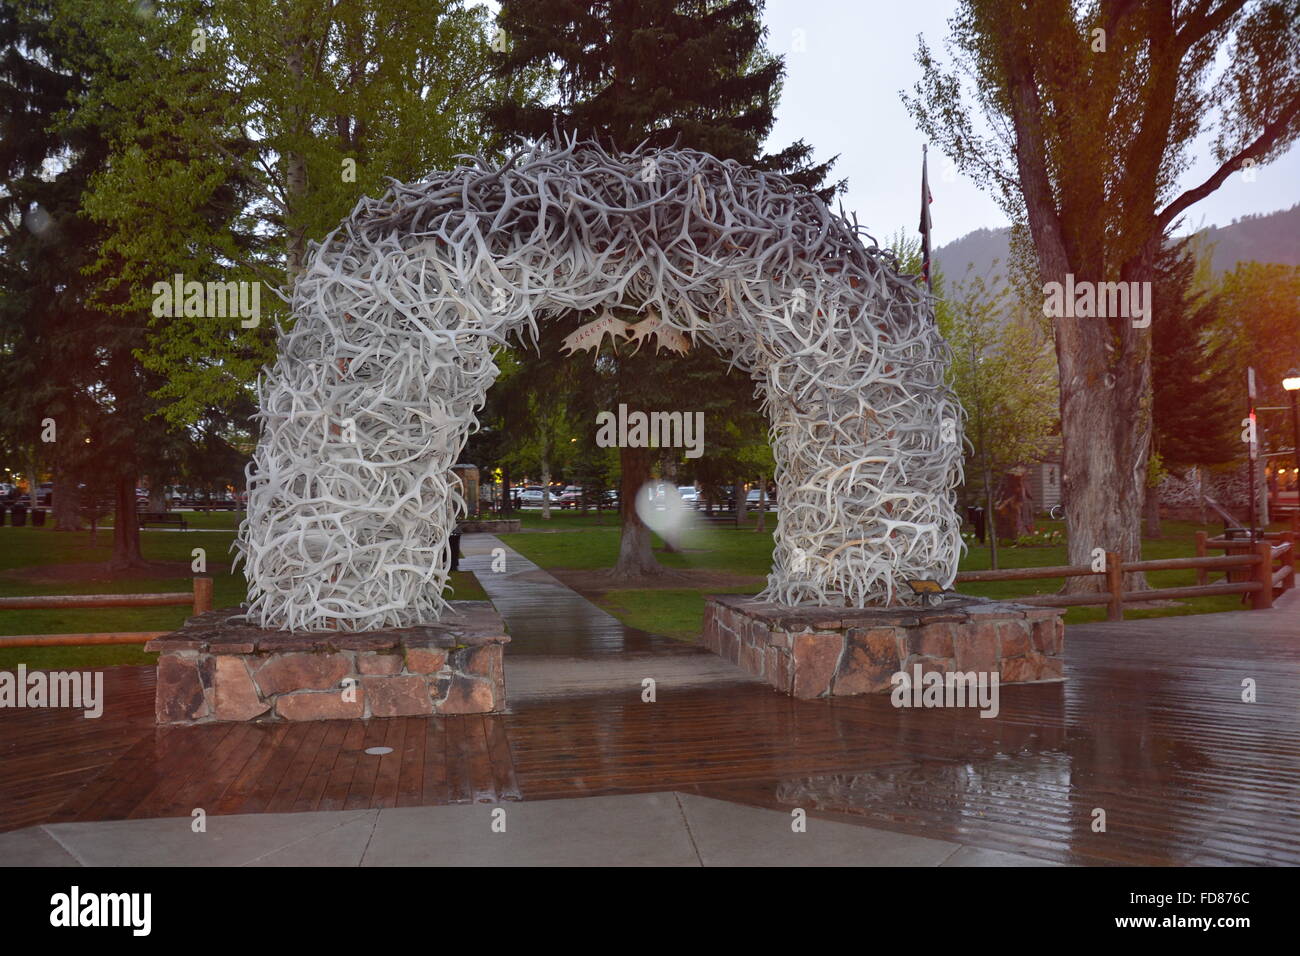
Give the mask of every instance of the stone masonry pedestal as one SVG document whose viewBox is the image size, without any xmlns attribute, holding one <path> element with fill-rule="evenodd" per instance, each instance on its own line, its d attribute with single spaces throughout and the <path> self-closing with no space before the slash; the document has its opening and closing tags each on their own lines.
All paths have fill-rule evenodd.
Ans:
<svg viewBox="0 0 1300 956">
<path fill-rule="evenodd" d="M 924 673 L 998 673 L 1000 684 L 1063 680 L 1064 609 L 1021 605 L 950 594 L 940 608 L 793 608 L 760 601 L 742 594 L 706 597 L 703 645 L 790 696 L 808 698 L 889 692 L 893 675 L 901 671 L 911 675 L 918 664 Z"/>
<path fill-rule="evenodd" d="M 452 601 L 453 612 L 435 625 L 376 631 L 298 633 L 263 629 L 244 622 L 240 608 L 217 610 L 193 617 L 178 631 L 150 641 L 144 649 L 160 653 L 157 666 L 156 719 L 159 724 L 190 724 L 226 721 L 301 721 L 421 715 L 453 715 L 503 712 L 505 705 L 503 654 L 508 639 L 503 621 L 488 601 Z"/>
</svg>

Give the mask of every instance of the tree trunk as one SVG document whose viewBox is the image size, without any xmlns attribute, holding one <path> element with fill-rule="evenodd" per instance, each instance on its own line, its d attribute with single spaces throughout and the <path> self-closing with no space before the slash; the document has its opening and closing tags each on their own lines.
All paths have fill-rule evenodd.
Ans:
<svg viewBox="0 0 1300 956">
<path fill-rule="evenodd" d="M 301 221 L 308 188 L 307 159 L 298 149 L 288 149 L 282 156 L 285 174 L 285 238 L 287 279 L 290 291 L 306 267 L 307 241 L 306 230 Z M 308 84 L 305 65 L 308 37 L 291 33 L 284 38 L 286 72 L 297 89 L 306 89 Z M 309 131 L 309 120 L 301 106 L 292 108 L 291 132 L 296 136 L 305 136 Z"/>
<path fill-rule="evenodd" d="M 511 496 L 511 479 L 510 470 L 507 466 L 502 466 L 502 489 L 503 493 L 500 508 L 501 513 L 505 516 L 510 516 L 513 512 L 513 504 Z"/>
<path fill-rule="evenodd" d="M 1118 373 L 1105 371 L 1094 351 L 1101 351 L 1101 343 L 1083 340 L 1077 352 L 1058 346 L 1058 359 L 1061 364 L 1061 401 L 1063 444 L 1062 488 L 1065 495 L 1069 564 L 1090 565 L 1094 549 L 1117 552 L 1125 562 L 1141 561 L 1141 513 L 1146 494 L 1145 482 L 1150 430 L 1146 364 L 1134 369 L 1117 368 Z M 1066 593 L 1094 592 L 1105 588 L 1102 575 L 1083 575 L 1066 578 Z M 1130 572 L 1124 584 L 1127 590 L 1145 589 L 1144 575 Z"/>
<path fill-rule="evenodd" d="M 82 530 L 80 502 L 80 496 L 72 475 L 66 470 L 56 466 L 54 477 L 55 492 L 52 504 L 55 531 L 77 531 Z"/>
<path fill-rule="evenodd" d="M 166 491 L 166 487 L 163 480 L 164 476 L 152 476 L 149 483 L 148 510 L 158 512 L 170 510 L 170 497 Z"/>
<path fill-rule="evenodd" d="M 653 556 L 651 532 L 642 521 L 636 509 L 637 497 L 650 478 L 651 450 L 638 448 L 620 448 L 621 475 L 620 484 L 620 507 L 622 522 L 619 556 L 613 571 L 614 576 L 630 578 L 663 573 L 663 568 Z"/>
<path fill-rule="evenodd" d="M 112 571 L 148 566 L 141 553 L 135 494 L 135 475 L 129 475 L 116 479 L 116 501 L 113 538 L 113 552 L 109 567 Z"/>
<path fill-rule="evenodd" d="M 1131 320 L 1061 317 L 1053 319 L 1059 377 L 1062 444 L 1062 491 L 1065 502 L 1069 564 L 1090 565 L 1094 548 L 1118 552 L 1125 561 L 1141 560 L 1141 520 L 1151 436 L 1150 330 L 1133 328 Z M 1069 247 L 1050 177 L 1043 120 L 1044 110 L 1027 60 L 1008 60 L 1011 114 L 1016 136 L 1015 159 L 1029 227 L 1037 255 L 1040 282 L 1065 282 L 1066 274 L 1074 274 L 1076 282 L 1105 280 L 1095 255 L 1090 260 L 1081 249 Z M 1152 227 L 1138 254 L 1123 264 L 1121 281 L 1150 281 L 1162 231 Z M 1065 594 L 1103 591 L 1104 576 L 1094 574 L 1066 577 Z M 1144 574 L 1126 574 L 1125 589 L 1145 589 Z"/>
<path fill-rule="evenodd" d="M 543 520 L 549 521 L 551 516 L 550 511 L 550 483 L 551 475 L 548 458 L 544 453 L 541 459 L 541 480 L 543 496 L 541 508 Z"/>
<path fill-rule="evenodd" d="M 987 509 L 985 527 L 990 545 L 990 569 L 999 570 L 998 557 L 998 533 L 996 515 L 995 498 L 992 480 L 992 470 L 986 455 L 984 474 L 985 482 L 985 493 Z"/>
<path fill-rule="evenodd" d="M 743 481 L 737 478 L 734 485 L 735 495 L 735 521 L 738 528 L 743 527 L 744 521 L 746 515 L 747 499 Z"/>
<path fill-rule="evenodd" d="M 1150 538 L 1162 538 L 1158 487 L 1147 487 L 1145 509 L 1145 537 Z"/>
<path fill-rule="evenodd" d="M 1203 526 L 1208 523 L 1207 505 L 1204 490 L 1204 471 L 1199 465 L 1194 469 L 1196 476 L 1196 493 L 1199 511 L 1199 524 Z"/>
<path fill-rule="evenodd" d="M 760 494 L 758 506 L 758 515 L 754 530 L 756 532 L 765 532 L 765 519 L 767 507 L 767 499 L 766 486 L 767 480 L 765 474 L 760 474 L 759 479 L 759 486 Z"/>
</svg>

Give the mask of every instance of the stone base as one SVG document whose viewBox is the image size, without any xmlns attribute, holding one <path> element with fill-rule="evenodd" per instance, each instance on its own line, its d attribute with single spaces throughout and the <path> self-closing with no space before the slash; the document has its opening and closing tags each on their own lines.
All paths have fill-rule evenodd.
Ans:
<svg viewBox="0 0 1300 956">
<path fill-rule="evenodd" d="M 436 625 L 377 631 L 300 633 L 268 630 L 245 623 L 240 608 L 217 610 L 191 618 L 180 630 L 148 642 L 146 651 L 159 652 L 155 718 L 159 724 L 189 724 L 228 721 L 301 721 L 438 714 L 443 715 L 501 712 L 505 707 L 503 652 L 508 639 L 503 622 L 489 601 L 452 601 L 453 612 Z"/>
<path fill-rule="evenodd" d="M 706 597 L 703 645 L 785 693 L 800 698 L 856 695 L 891 691 L 891 677 L 901 670 L 912 676 L 918 663 L 924 672 L 998 672 L 1000 684 L 1063 679 L 1064 609 L 1012 604 L 956 595 L 948 597 L 940 608 L 793 608 L 756 600 L 743 594 Z"/>
</svg>

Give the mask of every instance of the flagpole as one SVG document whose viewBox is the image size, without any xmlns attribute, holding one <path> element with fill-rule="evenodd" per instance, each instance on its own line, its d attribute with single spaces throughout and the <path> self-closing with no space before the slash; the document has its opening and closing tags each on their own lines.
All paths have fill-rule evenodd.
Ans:
<svg viewBox="0 0 1300 956">
<path fill-rule="evenodd" d="M 923 154 L 921 196 L 921 212 L 919 228 L 922 238 L 922 267 L 927 285 L 927 289 L 932 293 L 933 289 L 930 234 L 931 226 L 929 211 L 929 205 L 931 200 L 928 184 L 928 144 L 923 143 Z"/>
</svg>

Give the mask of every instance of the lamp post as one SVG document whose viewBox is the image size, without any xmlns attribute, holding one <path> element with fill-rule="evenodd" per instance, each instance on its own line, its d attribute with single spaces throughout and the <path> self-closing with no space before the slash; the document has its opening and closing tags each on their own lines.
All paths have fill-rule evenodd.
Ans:
<svg viewBox="0 0 1300 956">
<path fill-rule="evenodd" d="M 1296 489 L 1298 497 L 1298 504 L 1300 504 L 1300 414 L 1297 410 L 1297 394 L 1300 390 L 1300 371 L 1292 369 L 1283 380 L 1283 388 L 1288 392 L 1290 397 L 1292 426 L 1293 430 L 1293 463 L 1296 468 Z"/>
</svg>

